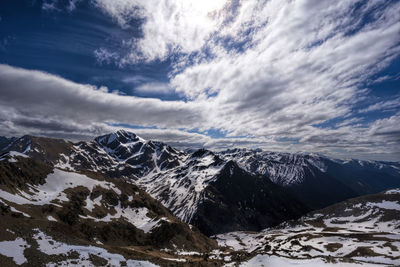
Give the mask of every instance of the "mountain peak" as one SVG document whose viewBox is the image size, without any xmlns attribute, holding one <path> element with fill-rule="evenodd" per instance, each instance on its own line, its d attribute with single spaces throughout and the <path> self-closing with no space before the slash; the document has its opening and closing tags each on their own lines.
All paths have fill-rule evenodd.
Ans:
<svg viewBox="0 0 400 267">
<path fill-rule="evenodd" d="M 112 135 L 116 135 L 118 137 L 125 137 L 129 139 L 133 139 L 140 138 L 139 136 L 132 132 L 124 130 L 125 129 L 121 129 L 111 134 Z"/>
<path fill-rule="evenodd" d="M 104 135 L 96 137 L 95 140 L 98 143 L 102 145 L 108 146 L 111 144 L 115 143 L 115 142 L 124 144 L 128 143 L 141 141 L 142 143 L 146 142 L 145 140 L 134 133 L 121 129 L 120 130 Z"/>
<path fill-rule="evenodd" d="M 213 152 L 204 148 L 201 148 L 193 152 L 191 156 L 194 157 L 202 157 L 202 156 L 210 154 L 215 155 Z"/>
<path fill-rule="evenodd" d="M 126 135 L 124 136 L 129 135 L 135 135 L 135 136 L 137 135 L 132 132 L 128 131 L 127 131 L 123 129 L 119 129 L 121 130 L 116 130 L 118 131 L 114 132 L 114 134 L 121 135 Z"/>
</svg>

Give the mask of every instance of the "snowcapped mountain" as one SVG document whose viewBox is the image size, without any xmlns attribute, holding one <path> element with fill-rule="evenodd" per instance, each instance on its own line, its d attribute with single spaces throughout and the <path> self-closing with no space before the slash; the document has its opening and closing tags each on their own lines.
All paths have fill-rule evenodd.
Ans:
<svg viewBox="0 0 400 267">
<path fill-rule="evenodd" d="M 190 155 L 182 156 L 179 165 L 174 168 L 160 170 L 156 168 L 151 172 L 137 180 L 137 183 L 154 197 L 158 199 L 178 217 L 187 222 L 191 222 L 193 217 L 197 210 L 197 206 L 204 200 L 205 196 L 204 191 L 211 182 L 217 179 L 216 175 L 221 171 L 225 164 L 218 156 L 207 150 L 200 150 Z"/>
<path fill-rule="evenodd" d="M 302 183 L 307 177 L 307 172 L 317 176 L 316 171 L 330 173 L 333 164 L 341 165 L 344 168 L 361 169 L 365 169 L 385 172 L 392 175 L 400 175 L 400 162 L 365 161 L 353 159 L 346 160 L 329 158 L 322 155 L 311 153 L 284 153 L 263 151 L 259 149 L 231 149 L 219 153 L 225 158 L 237 161 L 240 166 L 252 172 L 268 176 L 274 183 L 284 186 L 289 186 Z"/>
<path fill-rule="evenodd" d="M 267 152 L 260 150 L 236 149 L 224 151 L 217 153 L 203 149 L 191 152 L 177 150 L 163 143 L 143 139 L 133 133 L 122 130 L 98 137 L 91 141 L 74 143 L 62 140 L 27 136 L 17 139 L 12 139 L 4 151 L 15 151 L 43 161 L 65 170 L 81 172 L 91 171 L 100 173 L 110 178 L 119 178 L 133 182 L 163 204 L 182 220 L 197 226 L 203 232 L 209 235 L 234 230 L 259 230 L 302 215 L 309 210 L 303 203 L 315 210 L 349 198 L 400 186 L 400 169 L 396 163 L 333 160 L 320 155 L 300 153 L 292 154 L 287 153 Z M 215 214 L 212 218 L 204 217 L 204 214 Z M 239 193 L 245 187 L 246 194 Z"/>
<path fill-rule="evenodd" d="M 114 160 L 114 166 L 117 166 L 118 170 L 122 170 L 124 166 L 136 171 L 135 174 L 140 177 L 146 175 L 150 172 L 154 171 L 158 172 L 170 169 L 180 165 L 180 160 L 183 160 L 185 157 L 184 153 L 173 148 L 161 142 L 147 141 L 132 133 L 121 130 L 118 132 L 98 137 L 91 144 L 96 147 L 98 147 Z M 80 143 L 81 147 L 84 143 Z"/>
<path fill-rule="evenodd" d="M 160 142 L 145 140 L 128 131 L 118 131 L 89 141 L 73 143 L 65 140 L 28 136 L 17 138 L 2 138 L 0 149 L 0 261 L 10 266 L 26 263 L 39 266 L 57 264 L 152 266 L 183 266 L 200 262 L 213 267 L 246 261 L 249 267 L 264 264 L 265 256 L 270 260 L 298 260 L 306 258 L 312 261 L 336 260 L 340 258 L 355 262 L 371 262 L 360 258 L 370 254 L 391 264 L 399 259 L 397 247 L 399 194 L 397 190 L 347 201 L 307 215 L 300 220 L 296 220 L 310 211 L 303 201 L 314 208 L 378 190 L 399 187 L 399 163 L 331 159 L 315 154 L 292 154 L 240 149 L 215 152 L 204 149 L 193 151 L 180 151 Z M 202 234 L 210 235 L 228 233 L 216 236 L 220 246 Z M 244 230 L 259 231 L 268 227 L 264 232 L 232 232 Z M 380 244 L 380 250 L 370 248 L 371 244 Z M 3 249 L 13 247 L 17 254 L 10 254 L 10 249 Z M 348 250 L 353 254 L 342 254 Z M 275 228 L 271 227 L 290 221 Z"/>
<path fill-rule="evenodd" d="M 234 162 L 222 159 L 217 154 L 203 149 L 190 153 L 177 150 L 161 142 L 147 141 L 132 133 L 123 130 L 96 138 L 92 141 L 74 143 L 58 140 L 25 136 L 15 141 L 9 148 L 32 157 L 48 162 L 61 169 L 81 172 L 88 171 L 101 173 L 111 178 L 119 178 L 131 181 L 143 189 L 169 209 L 179 218 L 198 227 L 202 232 L 210 235 L 226 231 L 239 230 L 259 230 L 268 226 L 275 225 L 285 220 L 299 217 L 309 210 L 307 207 L 273 183 L 249 173 L 238 166 Z M 237 194 L 237 199 L 231 196 L 228 187 L 232 192 L 241 190 L 237 187 L 241 183 L 247 185 L 246 179 L 250 181 L 252 186 L 246 188 L 246 194 Z M 216 217 L 204 219 L 201 214 L 207 211 Z M 251 209 L 247 206 L 253 202 Z M 228 216 L 222 216 L 225 212 Z M 221 183 L 222 179 L 227 182 Z M 234 178 L 240 176 L 240 179 Z"/>
<path fill-rule="evenodd" d="M 312 154 L 292 154 L 288 153 L 266 152 L 261 150 L 241 149 L 233 149 L 220 152 L 224 157 L 231 160 L 235 160 L 242 167 L 251 172 L 267 176 L 272 181 L 283 186 L 288 186 L 301 183 L 305 180 L 308 173 L 315 174 L 315 171 L 326 172 L 326 167 L 320 156 Z"/>
<path fill-rule="evenodd" d="M 348 200 L 314 212 L 307 215 L 298 220 L 284 223 L 274 228 L 266 229 L 260 232 L 235 232 L 218 235 L 216 238 L 220 246 L 226 246 L 236 251 L 248 252 L 250 259 L 242 266 L 322 266 L 337 263 L 337 266 L 383 266 L 397 266 L 400 262 L 400 189 L 394 189 L 382 193 L 364 196 Z"/>
<path fill-rule="evenodd" d="M 219 156 L 208 150 L 201 149 L 182 159 L 181 164 L 177 167 L 162 171 L 155 170 L 147 175 L 140 178 L 137 183 L 155 198 L 159 200 L 177 216 L 184 221 L 195 225 L 204 233 L 209 235 L 234 229 L 243 229 L 254 230 L 261 229 L 263 225 L 273 225 L 282 220 L 298 217 L 305 213 L 308 209 L 292 197 L 284 192 L 281 188 L 268 181 L 252 175 L 238 167 L 236 163 L 229 161 L 223 161 Z M 285 212 L 277 212 L 284 208 Z"/>
<path fill-rule="evenodd" d="M 298 153 L 292 154 L 288 153 L 268 152 L 260 150 L 242 149 L 234 149 L 220 152 L 221 157 L 227 160 L 234 160 L 244 169 L 254 174 L 260 175 L 284 187 L 295 195 L 299 199 L 312 208 L 321 208 L 340 201 L 353 197 L 365 194 L 377 193 L 383 190 L 400 186 L 400 172 L 399 163 L 372 161 L 348 160 L 342 160 L 332 159 L 316 154 Z"/>
<path fill-rule="evenodd" d="M 264 225 L 277 225 L 280 221 L 292 218 L 297 218 L 309 211 L 307 207 L 290 194 L 284 191 L 280 186 L 276 185 L 270 181 L 259 176 L 251 174 L 241 168 L 234 161 L 228 161 L 221 170 L 203 191 L 204 197 L 197 207 L 197 211 L 191 222 L 208 235 L 232 231 L 232 229 L 253 230 L 262 229 Z"/>
</svg>

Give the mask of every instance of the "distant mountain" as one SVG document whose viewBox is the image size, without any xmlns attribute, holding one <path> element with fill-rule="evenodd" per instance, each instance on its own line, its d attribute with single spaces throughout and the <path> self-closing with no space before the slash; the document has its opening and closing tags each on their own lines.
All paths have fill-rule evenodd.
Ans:
<svg viewBox="0 0 400 267">
<path fill-rule="evenodd" d="M 261 232 L 235 232 L 218 235 L 216 238 L 220 246 L 226 246 L 238 252 L 247 253 L 250 259 L 243 266 L 269 266 L 272 262 L 276 265 L 317 266 L 323 266 L 327 263 L 335 263 L 339 266 L 356 266 L 365 264 L 369 266 L 399 266 L 400 260 L 400 188 L 380 193 L 354 198 L 311 213 L 298 220 L 284 223 L 277 227 L 268 229 Z"/>
<path fill-rule="evenodd" d="M 18 139 L 18 138 L 15 137 L 9 138 L 1 136 L 0 137 L 0 155 L 4 152 L 8 150 L 9 148 L 8 146 L 14 142 L 14 141 Z"/>
<path fill-rule="evenodd" d="M 324 161 L 328 174 L 334 177 L 348 186 L 359 194 L 370 194 L 379 192 L 391 188 L 399 187 L 400 171 L 400 162 L 363 161 L 354 159 L 348 160 L 326 159 Z"/>
<path fill-rule="evenodd" d="M 400 164 L 391 162 L 368 161 L 352 160 L 338 160 L 314 154 L 298 153 L 294 154 L 274 152 L 267 152 L 260 150 L 238 149 L 224 151 L 220 153 L 221 157 L 227 160 L 234 160 L 244 169 L 254 174 L 262 176 L 285 188 L 299 199 L 310 207 L 314 209 L 322 208 L 335 203 L 349 198 L 366 194 L 376 193 L 384 190 L 396 187 L 400 187 Z"/>
</svg>

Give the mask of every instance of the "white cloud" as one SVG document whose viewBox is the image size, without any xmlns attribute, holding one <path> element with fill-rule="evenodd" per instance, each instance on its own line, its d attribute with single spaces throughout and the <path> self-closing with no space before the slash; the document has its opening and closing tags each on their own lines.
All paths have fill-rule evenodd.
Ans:
<svg viewBox="0 0 400 267">
<path fill-rule="evenodd" d="M 0 105 L 13 110 L 17 113 L 34 117 L 51 118 L 63 120 L 75 120 L 81 123 L 104 122 L 110 122 L 127 123 L 133 125 L 169 127 L 181 127 L 185 123 L 190 127 L 193 122 L 202 121 L 202 113 L 199 105 L 193 103 L 189 104 L 182 101 L 162 101 L 158 99 L 118 95 L 113 93 L 109 93 L 107 88 L 103 87 L 98 88 L 91 85 L 78 84 L 50 74 L 38 71 L 33 71 L 11 67 L 7 65 L 0 65 L 0 95 L 1 93 Z"/>
<path fill-rule="evenodd" d="M 378 120 L 372 123 L 370 129 L 371 134 L 379 136 L 383 136 L 387 137 L 383 140 L 388 141 L 397 142 L 397 148 L 399 148 L 398 142 L 399 144 L 400 142 L 400 113 L 397 114 L 392 116 L 391 117 Z"/>
<path fill-rule="evenodd" d="M 170 87 L 168 83 L 153 82 L 149 82 L 136 87 L 134 91 L 140 94 L 149 94 L 151 95 L 155 94 L 166 95 L 173 93 L 174 93 L 174 90 Z"/>
<path fill-rule="evenodd" d="M 46 11 L 59 11 L 58 7 L 57 9 L 54 2 L 44 2 L 42 5 L 42 9 Z"/>
<path fill-rule="evenodd" d="M 127 59 L 135 62 L 140 59 L 148 61 L 159 59 L 164 59 L 172 52 L 189 53 L 201 49 L 214 31 L 220 26 L 223 21 L 218 12 L 226 4 L 226 0 L 179 0 L 175 1 L 163 0 L 149 0 L 145 1 L 135 0 L 117 0 L 113 1 L 103 0 L 95 0 L 98 6 L 117 21 L 124 28 L 129 27 L 129 22 L 134 18 L 140 18 L 144 20 L 142 27 L 144 38 L 133 40 L 130 44 L 135 52 L 131 53 Z"/>
<path fill-rule="evenodd" d="M 218 144 L 242 144 L 293 150 L 309 149 L 330 152 L 339 149 L 343 153 L 354 151 L 376 150 L 375 144 L 387 148 L 384 137 L 371 136 L 370 125 L 355 124 L 361 119 L 347 120 L 357 102 L 367 98 L 368 93 L 361 85 L 374 74 L 383 69 L 399 54 L 398 35 L 400 28 L 400 3 L 380 1 L 357 3 L 353 1 L 314 1 L 308 0 L 290 1 L 273 0 L 268 1 L 234 1 L 219 5 L 213 15 L 207 17 L 209 23 L 199 23 L 192 13 L 185 12 L 187 7 L 180 5 L 180 1 L 149 1 L 139 6 L 145 21 L 143 25 L 143 38 L 134 41 L 132 52 L 126 62 L 143 57 L 148 61 L 163 59 L 177 52 L 184 54 L 175 60 L 175 72 L 171 73 L 171 86 L 191 100 L 190 103 L 202 103 L 207 119 L 201 123 L 199 129 L 204 130 L 211 127 L 227 131 L 229 136 L 250 135 L 256 138 L 217 140 Z M 336 129 L 324 129 L 313 126 L 337 118 L 344 118 L 344 122 L 336 124 Z M 301 144 L 278 143 L 279 138 L 299 139 Z M 208 144 L 219 146 L 211 139 Z M 118 17 L 118 13 L 108 12 L 114 17 Z M 208 9 L 204 7 L 201 19 Z M 399 119 L 395 116 L 390 122 Z M 193 32 L 199 33 L 193 37 Z"/>
<path fill-rule="evenodd" d="M 354 1 L 268 1 L 265 6 L 253 1 L 243 6 L 243 13 L 239 12 L 238 19 L 222 31 L 233 38 L 242 38 L 240 32 L 251 31 L 252 45 L 244 51 L 227 51 L 214 43 L 215 58 L 184 68 L 182 72 L 172 77 L 171 84 L 178 92 L 182 92 L 195 101 L 206 99 L 213 103 L 214 124 L 237 135 L 247 134 L 260 135 L 294 135 L 315 125 L 335 118 L 349 115 L 354 104 L 365 96 L 365 92 L 361 86 L 366 79 L 384 68 L 399 54 L 398 35 L 400 28 L 400 3 L 380 8 L 371 4 L 364 7 L 357 16 L 362 16 L 375 9 L 375 20 L 363 26 L 361 17 L 352 17 L 355 7 Z M 216 97 L 208 98 L 209 93 L 217 93 Z"/>
<path fill-rule="evenodd" d="M 366 108 L 359 111 L 361 113 L 365 113 L 373 111 L 392 111 L 399 110 L 400 108 L 400 97 L 395 97 L 394 99 L 378 102 L 369 106 Z"/>
<path fill-rule="evenodd" d="M 99 64 L 109 64 L 114 62 L 118 60 L 119 58 L 119 57 L 118 53 L 114 52 L 111 52 L 104 48 L 99 48 L 94 51 L 94 55 L 96 59 Z"/>
<path fill-rule="evenodd" d="M 180 148 L 197 147 L 203 147 L 220 150 L 232 147 L 242 147 L 261 148 L 267 150 L 294 152 L 298 151 L 319 152 L 338 157 L 343 155 L 364 158 L 390 159 L 394 160 L 399 157 L 400 114 L 376 121 L 367 126 L 345 124 L 337 129 L 325 129 L 308 126 L 300 127 L 295 131 L 284 134 L 264 136 L 256 135 L 248 137 L 213 138 L 204 134 L 189 132 L 182 128 L 190 129 L 212 124 L 216 121 L 211 108 L 203 101 L 201 105 L 197 102 L 165 101 L 118 95 L 108 92 L 107 88 L 78 84 L 47 73 L 16 68 L 5 65 L 0 65 L 0 94 L 4 97 L 0 98 L 0 135 L 15 136 L 23 134 L 27 134 L 65 138 L 76 140 L 89 139 L 95 136 L 114 131 L 121 127 L 109 125 L 121 123 L 146 126 L 156 126 L 160 129 L 136 129 L 130 130 L 148 139 L 159 140 Z M 220 120 L 229 119 L 234 123 L 235 114 L 227 114 Z M 282 140 L 280 138 L 291 138 L 299 141 Z"/>
<path fill-rule="evenodd" d="M 136 17 L 140 16 L 141 14 L 136 1 L 126 0 L 116 0 L 112 1 L 102 0 L 95 0 L 94 3 L 96 5 L 110 15 L 120 26 L 125 28 L 129 27 L 129 22 Z"/>
<path fill-rule="evenodd" d="M 301 131 L 301 127 L 314 125 L 337 117 L 348 116 L 356 102 L 366 97 L 366 93 L 360 86 L 367 79 L 385 67 L 399 54 L 398 35 L 400 28 L 400 3 L 388 4 L 384 1 L 371 1 L 359 4 L 353 1 L 313 1 L 309 0 L 289 1 L 205 1 L 135 1 L 119 0 L 115 2 L 96 0 L 99 6 L 124 26 L 128 26 L 130 19 L 136 16 L 143 18 L 143 37 L 129 42 L 133 46 L 130 54 L 121 59 L 121 63 L 134 62 L 141 58 L 150 61 L 182 53 L 175 61 L 175 72 L 170 73 L 171 87 L 196 103 L 203 103 L 205 109 L 214 115 L 201 127 L 205 129 L 218 125 L 219 129 L 226 130 L 233 135 L 286 135 Z M 225 47 L 227 43 L 220 40 L 230 40 L 229 48 Z M 371 16 L 370 21 L 365 25 L 366 16 Z"/>
<path fill-rule="evenodd" d="M 78 3 L 82 1 L 83 0 L 70 0 L 66 1 L 54 0 L 44 0 L 42 4 L 42 10 L 49 11 L 58 11 L 65 10 L 69 12 L 71 12 L 75 10 Z"/>
</svg>

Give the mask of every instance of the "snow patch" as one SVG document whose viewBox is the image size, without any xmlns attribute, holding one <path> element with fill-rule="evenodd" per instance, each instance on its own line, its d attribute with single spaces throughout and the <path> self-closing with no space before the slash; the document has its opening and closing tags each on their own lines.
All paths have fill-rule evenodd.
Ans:
<svg viewBox="0 0 400 267">
<path fill-rule="evenodd" d="M 240 266 L 245 267 L 253 267 L 272 266 L 270 267 L 279 266 L 288 266 L 286 267 L 292 266 L 315 267 L 359 267 L 361 263 L 349 263 L 341 262 L 337 264 L 330 263 L 324 262 L 321 258 L 307 259 L 291 259 L 283 257 L 264 255 L 258 255 L 248 261 L 241 264 Z M 381 266 L 383 265 L 371 264 L 363 263 L 362 266 L 371 267 Z"/>
<path fill-rule="evenodd" d="M 9 152 L 5 154 L 0 157 L 0 161 L 6 160 L 7 156 L 9 157 L 8 161 L 11 163 L 15 163 L 19 161 L 18 160 L 17 157 L 30 158 L 27 155 L 16 151 L 9 151 Z"/>
<path fill-rule="evenodd" d="M 89 195 L 87 199 L 86 200 L 86 204 L 85 208 L 91 212 L 92 212 L 95 206 L 101 206 L 102 195 L 99 195 L 98 197 L 92 200 L 91 200 Z"/>
<path fill-rule="evenodd" d="M 118 206 L 115 206 L 116 213 L 112 215 L 108 214 L 102 218 L 95 218 L 91 216 L 84 216 L 80 215 L 81 218 L 87 219 L 91 219 L 97 222 L 109 222 L 115 219 L 123 218 L 133 225 L 137 228 L 142 230 L 146 233 L 149 233 L 161 223 L 161 221 L 170 221 L 166 218 L 155 219 L 147 216 L 149 211 L 146 207 L 131 209 L 133 208 L 129 208 L 123 209 L 119 202 Z"/>
<path fill-rule="evenodd" d="M 390 201 L 383 200 L 382 202 L 378 203 L 372 202 L 368 202 L 366 205 L 366 206 L 371 208 L 376 207 L 383 209 L 397 210 L 400 211 L 400 204 L 398 202 Z"/>
<path fill-rule="evenodd" d="M 54 172 L 48 175 L 46 179 L 46 183 L 42 185 L 35 185 L 30 187 L 29 193 L 20 190 L 19 194 L 11 194 L 0 189 L 0 197 L 10 202 L 22 205 L 26 204 L 37 205 L 43 205 L 52 203 L 53 201 L 64 202 L 68 201 L 67 195 L 63 191 L 69 188 L 74 188 L 80 186 L 86 187 L 92 192 L 94 187 L 99 186 L 105 189 L 112 190 L 120 196 L 121 191 L 110 182 L 100 181 L 87 177 L 87 176 L 75 173 L 63 171 L 58 169 L 54 169 Z"/>
<path fill-rule="evenodd" d="M 47 219 L 50 221 L 57 221 L 53 216 L 49 215 L 48 217 L 47 215 Z"/>
<path fill-rule="evenodd" d="M 53 240 L 52 238 L 44 233 L 38 229 L 35 229 L 37 232 L 33 237 L 38 244 L 40 251 L 48 255 L 66 255 L 72 252 L 77 252 L 79 255 L 79 259 L 73 259 L 78 262 L 77 266 L 91 266 L 93 265 L 89 259 L 90 254 L 96 255 L 108 261 L 108 265 L 115 266 L 122 266 L 121 262 L 126 262 L 127 266 L 138 267 L 140 266 L 145 267 L 154 267 L 158 266 L 146 261 L 126 260 L 124 256 L 117 254 L 109 253 L 106 249 L 94 246 L 87 246 L 71 245 Z M 71 260 L 67 260 L 60 263 L 51 263 L 46 266 L 69 266 L 72 264 Z"/>
<path fill-rule="evenodd" d="M 396 189 L 394 189 L 386 191 L 385 194 L 400 194 L 400 189 L 398 188 Z"/>
<path fill-rule="evenodd" d="M 67 156 L 61 153 L 60 156 L 60 157 L 64 158 L 61 160 L 60 158 L 58 161 L 54 166 L 58 168 L 74 171 L 76 169 L 71 165 L 70 160 L 71 159 Z"/>
<path fill-rule="evenodd" d="M 26 262 L 27 262 L 27 260 L 24 255 L 24 251 L 25 249 L 30 247 L 26 241 L 21 238 L 17 238 L 13 241 L 1 241 L 0 244 L 0 254 L 5 256 L 8 257 L 12 257 L 14 262 L 18 265 L 20 265 Z"/>
</svg>

